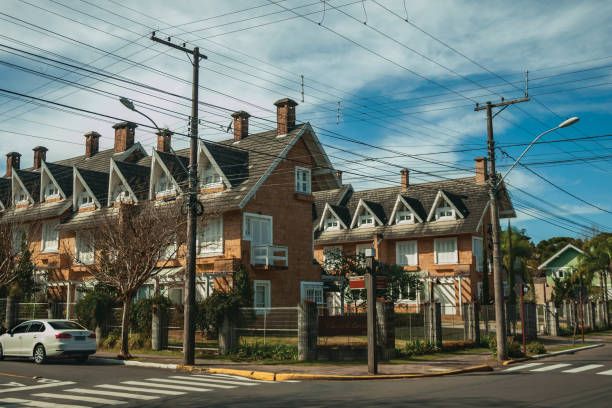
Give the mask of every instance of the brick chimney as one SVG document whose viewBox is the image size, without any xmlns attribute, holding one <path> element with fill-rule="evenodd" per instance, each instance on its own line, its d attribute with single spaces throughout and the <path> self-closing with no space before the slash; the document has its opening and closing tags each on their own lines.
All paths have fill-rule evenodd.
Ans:
<svg viewBox="0 0 612 408">
<path fill-rule="evenodd" d="M 34 160 L 33 169 L 37 169 L 41 167 L 43 161 L 46 161 L 46 153 L 48 150 L 46 147 L 42 146 L 35 146 L 37 147 L 33 148 L 34 154 Z"/>
<path fill-rule="evenodd" d="M 400 171 L 401 177 L 401 183 L 402 189 L 407 189 L 409 185 L 409 170 L 405 168 Z"/>
<path fill-rule="evenodd" d="M 240 110 L 240 111 L 235 112 L 231 115 L 233 118 L 234 141 L 240 141 L 248 136 L 248 119 L 250 116 L 250 114 L 244 111 Z"/>
<path fill-rule="evenodd" d="M 114 152 L 117 153 L 125 151 L 134 145 L 134 141 L 135 129 L 137 125 L 131 122 L 121 122 L 112 126 L 115 130 Z"/>
<path fill-rule="evenodd" d="M 295 127 L 296 117 L 295 110 L 296 102 L 288 98 L 284 98 L 277 101 L 273 104 L 277 107 L 277 135 L 282 135 L 287 133 Z"/>
<path fill-rule="evenodd" d="M 483 157 L 478 157 L 474 159 L 475 163 L 476 177 L 476 184 L 483 184 L 487 182 L 488 178 L 488 173 L 487 158 Z"/>
<path fill-rule="evenodd" d="M 10 178 L 12 174 L 12 169 L 14 168 L 16 169 L 20 169 L 20 160 L 21 154 L 17 152 L 11 152 L 7 154 L 6 171 L 5 177 Z"/>
<path fill-rule="evenodd" d="M 336 176 L 340 183 L 341 185 L 342 183 L 342 176 L 343 172 L 340 170 L 335 170 L 335 172 Z"/>
<path fill-rule="evenodd" d="M 85 157 L 87 158 L 91 157 L 97 153 L 99 149 L 99 142 L 100 134 L 94 131 L 90 131 L 84 135 L 86 139 L 86 150 Z"/>
<path fill-rule="evenodd" d="M 169 152 L 171 149 L 171 138 L 173 134 L 169 129 L 160 129 L 162 130 L 156 132 L 157 138 L 157 150 L 163 152 Z"/>
</svg>

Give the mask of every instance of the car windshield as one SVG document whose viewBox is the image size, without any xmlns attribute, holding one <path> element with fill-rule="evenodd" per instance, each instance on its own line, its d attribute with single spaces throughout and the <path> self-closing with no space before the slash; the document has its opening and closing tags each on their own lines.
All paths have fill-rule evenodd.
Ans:
<svg viewBox="0 0 612 408">
<path fill-rule="evenodd" d="M 48 322 L 51 327 L 57 330 L 73 330 L 71 329 L 80 330 L 86 330 L 84 327 L 75 322 L 71 321 L 50 321 L 52 322 Z"/>
</svg>

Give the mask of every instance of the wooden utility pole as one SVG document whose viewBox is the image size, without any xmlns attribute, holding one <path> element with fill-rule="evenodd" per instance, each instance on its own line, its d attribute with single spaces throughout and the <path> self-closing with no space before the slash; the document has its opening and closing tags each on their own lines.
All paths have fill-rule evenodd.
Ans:
<svg viewBox="0 0 612 408">
<path fill-rule="evenodd" d="M 378 368 L 376 350 L 376 287 L 375 279 L 376 273 L 374 259 L 374 249 L 368 249 L 366 252 L 366 283 L 367 305 L 367 321 L 368 361 L 368 373 L 374 375 L 378 373 Z"/>
<path fill-rule="evenodd" d="M 501 262 L 500 232 L 497 176 L 495 164 L 495 148 L 493 132 L 493 118 L 492 109 L 496 107 L 503 107 L 496 114 L 500 112 L 508 106 L 517 103 L 529 101 L 529 96 L 524 98 L 510 101 L 505 101 L 495 104 L 487 102 L 485 106 L 476 106 L 475 111 L 486 110 L 489 170 L 489 192 L 493 247 L 493 267 L 494 289 L 496 324 L 497 358 L 500 364 L 508 358 L 508 348 L 507 350 L 503 284 Z"/>
<path fill-rule="evenodd" d="M 196 315 L 195 294 L 195 272 L 196 250 L 197 222 L 198 209 L 197 202 L 197 184 L 198 180 L 197 169 L 198 111 L 199 67 L 200 59 L 207 59 L 207 56 L 200 54 L 198 46 L 191 50 L 185 47 L 185 42 L 182 46 L 172 43 L 169 36 L 167 41 L 156 37 L 154 31 L 150 39 L 154 41 L 182 51 L 193 56 L 192 64 L 193 68 L 192 101 L 190 132 L 189 186 L 188 208 L 187 215 L 188 219 L 187 226 L 187 248 L 186 267 L 184 283 L 184 330 L 183 341 L 184 365 L 193 365 L 195 358 L 195 319 Z"/>
</svg>

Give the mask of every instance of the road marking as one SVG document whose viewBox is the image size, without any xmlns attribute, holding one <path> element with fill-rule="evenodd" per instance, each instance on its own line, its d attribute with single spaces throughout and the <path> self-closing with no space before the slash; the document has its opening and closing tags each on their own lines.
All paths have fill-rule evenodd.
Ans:
<svg viewBox="0 0 612 408">
<path fill-rule="evenodd" d="M 555 364 L 539 368 L 531 370 L 529 371 L 534 372 L 540 372 L 551 371 L 560 368 L 566 367 L 571 365 L 572 364 L 561 363 L 559 364 Z"/>
<path fill-rule="evenodd" d="M 612 370 L 609 370 L 605 371 L 597 373 L 599 375 L 612 375 Z"/>
<path fill-rule="evenodd" d="M 231 375 L 225 374 L 217 374 L 205 375 L 200 374 L 196 375 L 192 375 L 197 377 L 216 378 L 224 378 L 236 380 L 243 382 L 268 383 L 269 384 L 278 384 L 278 382 L 272 381 L 259 380 Z"/>
<path fill-rule="evenodd" d="M 181 382 L 175 381 L 178 384 L 182 383 L 188 385 L 198 385 L 196 386 L 204 385 L 208 387 L 218 388 L 225 389 L 232 389 L 237 387 L 237 386 L 221 384 L 217 384 L 206 379 L 201 378 L 201 379 L 190 378 L 189 376 L 171 376 L 170 379 L 182 380 Z M 166 380 L 161 382 L 171 382 Z M 159 379 L 155 381 L 160 381 Z"/>
<path fill-rule="evenodd" d="M 539 366 L 544 364 L 542 363 L 530 363 L 522 365 L 516 366 L 515 366 L 505 370 L 503 370 L 507 372 L 509 371 L 513 371 L 520 370 L 524 369 Z"/>
<path fill-rule="evenodd" d="M 169 388 L 175 390 L 203 392 L 211 391 L 210 389 L 191 387 L 181 386 L 177 385 L 165 384 L 147 382 L 139 381 L 125 381 L 121 383 L 123 384 L 132 385 L 136 385 L 148 387 L 163 388 Z"/>
<path fill-rule="evenodd" d="M 601 364 L 590 364 L 584 366 L 567 370 L 561 372 L 566 373 L 577 373 L 586 371 L 601 367 L 604 366 Z"/>
<path fill-rule="evenodd" d="M 84 394 L 88 394 L 110 396 L 128 398 L 145 400 L 149 400 L 158 399 L 158 396 L 144 395 L 127 393 L 119 392 L 114 392 L 102 390 L 98 390 L 78 388 L 74 388 L 72 389 L 68 389 L 63 391 Z"/>
<path fill-rule="evenodd" d="M 130 391 L 150 393 L 156 394 L 169 395 L 184 395 L 185 392 L 165 390 L 156 390 L 147 388 L 133 387 L 116 385 L 104 384 L 102 385 L 96 385 L 96 387 L 110 389 L 126 391 Z"/>
<path fill-rule="evenodd" d="M 33 396 L 48 398 L 62 399 L 75 400 L 85 402 L 89 402 L 106 404 L 111 405 L 118 405 L 128 403 L 125 401 L 114 400 L 103 398 L 90 397 L 79 395 L 60 394 L 46 393 L 38 393 Z"/>
<path fill-rule="evenodd" d="M 223 384 L 236 385 L 254 386 L 259 385 L 256 383 L 252 383 L 244 381 L 239 381 L 222 379 L 212 378 L 209 376 L 198 375 L 194 375 L 193 377 L 200 378 L 206 378 L 207 381 L 215 382 Z"/>
<path fill-rule="evenodd" d="M 74 382 L 68 381 L 63 381 L 65 382 L 60 382 L 47 384 L 43 384 L 28 386 L 20 386 L 12 388 L 6 389 L 0 389 L 0 393 L 4 393 L 17 391 L 21 391 L 37 389 L 55 387 L 75 384 Z"/>
<path fill-rule="evenodd" d="M 9 404 L 8 406 L 32 407 L 49 408 L 87 408 L 89 407 L 78 405 L 74 405 L 58 404 L 49 402 L 28 400 L 23 399 L 11 398 L 7 398 L 3 399 L 0 399 L 0 404 Z"/>
</svg>

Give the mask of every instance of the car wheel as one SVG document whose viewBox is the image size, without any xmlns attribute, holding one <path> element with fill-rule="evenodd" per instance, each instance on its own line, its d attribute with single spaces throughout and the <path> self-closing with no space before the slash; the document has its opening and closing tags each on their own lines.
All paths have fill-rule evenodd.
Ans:
<svg viewBox="0 0 612 408">
<path fill-rule="evenodd" d="M 76 357 L 75 358 L 76 361 L 80 363 L 83 363 L 87 361 L 89 356 L 86 354 L 82 354 L 84 355 L 79 355 Z"/>
<path fill-rule="evenodd" d="M 40 344 L 35 347 L 33 357 L 34 355 L 34 362 L 37 364 L 43 364 L 46 360 L 46 354 L 44 346 Z"/>
<path fill-rule="evenodd" d="M 2 345 L 0 342 L 0 361 L 3 361 L 4 359 L 4 357 Z"/>
</svg>

